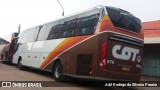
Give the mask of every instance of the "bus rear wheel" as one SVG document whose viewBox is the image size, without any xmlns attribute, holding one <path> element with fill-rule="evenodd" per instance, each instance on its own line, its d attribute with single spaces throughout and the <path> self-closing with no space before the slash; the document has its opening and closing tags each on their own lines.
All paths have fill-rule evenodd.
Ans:
<svg viewBox="0 0 160 90">
<path fill-rule="evenodd" d="M 56 81 L 64 81 L 65 80 L 65 76 L 62 74 L 62 70 L 63 70 L 61 62 L 58 62 L 54 65 L 53 70 L 53 77 L 54 77 Z"/>
</svg>

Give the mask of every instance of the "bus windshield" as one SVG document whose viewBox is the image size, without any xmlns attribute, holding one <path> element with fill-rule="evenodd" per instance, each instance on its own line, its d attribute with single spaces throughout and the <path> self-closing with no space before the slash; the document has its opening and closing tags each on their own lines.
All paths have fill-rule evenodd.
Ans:
<svg viewBox="0 0 160 90">
<path fill-rule="evenodd" d="M 140 19 L 137 18 L 130 13 L 121 9 L 109 7 L 106 7 L 107 11 L 108 14 L 114 26 L 120 28 L 128 30 L 133 32 L 140 33 L 141 29 L 141 23 Z"/>
</svg>

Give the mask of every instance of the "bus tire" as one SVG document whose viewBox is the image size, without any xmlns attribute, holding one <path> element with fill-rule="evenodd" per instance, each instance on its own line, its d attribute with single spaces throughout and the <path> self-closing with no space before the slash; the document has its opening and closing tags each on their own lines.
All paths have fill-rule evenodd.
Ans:
<svg viewBox="0 0 160 90">
<path fill-rule="evenodd" d="M 19 60 L 18 65 L 19 70 L 23 70 L 24 68 L 22 64 L 22 60 Z"/>
<path fill-rule="evenodd" d="M 62 69 L 63 70 L 61 62 L 59 61 L 58 63 L 57 61 L 53 67 L 53 72 L 52 70 L 53 74 L 53 78 L 54 77 L 56 81 L 65 81 L 65 77 L 62 73 Z"/>
</svg>

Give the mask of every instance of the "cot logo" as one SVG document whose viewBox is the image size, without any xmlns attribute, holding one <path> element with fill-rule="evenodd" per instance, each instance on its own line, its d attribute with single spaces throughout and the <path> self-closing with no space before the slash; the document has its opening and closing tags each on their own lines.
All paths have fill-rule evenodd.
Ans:
<svg viewBox="0 0 160 90">
<path fill-rule="evenodd" d="M 130 60 L 134 62 L 136 59 L 136 58 L 140 51 L 141 50 L 129 47 L 126 46 L 122 48 L 122 46 L 120 45 L 115 45 L 112 50 L 112 52 L 113 56 L 117 59 L 125 60 L 129 60 L 132 59 Z"/>
</svg>

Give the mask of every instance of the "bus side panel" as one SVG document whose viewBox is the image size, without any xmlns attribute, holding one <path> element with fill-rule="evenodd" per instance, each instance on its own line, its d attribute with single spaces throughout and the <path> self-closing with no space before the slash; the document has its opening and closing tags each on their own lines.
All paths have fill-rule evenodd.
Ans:
<svg viewBox="0 0 160 90">
<path fill-rule="evenodd" d="M 40 55 L 42 54 L 35 52 L 37 53 L 34 52 L 30 52 L 32 53 L 29 53 L 30 58 L 29 59 L 29 65 L 27 66 L 32 65 L 30 66 L 34 67 L 38 68 L 40 64 Z"/>
<path fill-rule="evenodd" d="M 58 39 L 56 40 L 52 40 L 40 41 L 34 42 L 34 43 L 30 52 L 30 61 L 29 59 L 30 63 L 30 64 L 32 67 L 39 68 L 42 62 L 47 58 L 49 58 L 49 53 L 59 45 L 59 43 L 60 43 L 64 40 L 62 39 Z M 53 52 L 56 53 L 58 52 Z"/>
<path fill-rule="evenodd" d="M 70 53 L 72 52 L 69 53 L 68 51 L 67 55 L 67 59 L 65 60 L 66 68 L 65 67 L 66 71 L 67 74 L 76 75 L 76 71 L 77 61 L 77 53 Z"/>
<path fill-rule="evenodd" d="M 66 49 L 67 51 L 62 51 L 62 53 L 64 53 L 57 57 L 61 59 L 64 66 L 64 71 L 65 69 L 64 73 L 67 74 L 74 75 L 89 76 L 93 76 L 95 72 L 95 67 L 94 67 L 97 62 L 97 57 L 98 51 L 97 53 L 98 41 L 98 35 L 92 36 L 94 35 L 90 35 L 88 38 L 81 42 L 78 42 L 78 44 L 73 44 L 73 45 L 69 47 L 71 49 L 67 50 L 68 48 Z M 47 69 L 51 69 L 52 63 L 50 63 L 44 68 Z M 85 37 L 87 36 L 81 36 L 77 37 L 72 37 L 74 38 L 78 38 Z M 65 45 L 68 45 L 66 44 L 71 42 L 66 42 Z"/>
<path fill-rule="evenodd" d="M 44 60 L 45 59 L 46 59 L 48 55 L 49 57 L 49 52 L 41 52 L 40 54 L 40 58 L 38 67 L 38 69 L 40 65 Z"/>
<path fill-rule="evenodd" d="M 74 61 L 68 60 L 67 63 L 67 67 L 70 67 L 68 68 L 65 69 L 69 71 L 71 68 L 69 68 L 74 64 L 76 65 L 73 68 L 75 69 L 74 71 L 76 72 L 72 72 L 76 74 L 76 75 L 87 76 L 93 76 L 95 72 L 95 64 L 97 60 L 97 53 L 98 55 L 97 51 L 98 43 L 97 44 L 98 40 L 98 36 L 99 35 L 95 36 L 89 39 L 84 41 L 76 46 L 69 50 L 68 52 L 77 52 L 74 55 L 76 56 L 72 57 L 76 60 Z M 70 63 L 68 62 L 72 62 L 72 65 Z"/>
<path fill-rule="evenodd" d="M 103 52 L 107 52 L 107 49 L 104 47 L 102 46 L 105 44 L 107 48 L 108 33 L 108 32 L 104 33 L 103 33 L 99 35 L 99 40 L 98 44 L 99 42 L 98 51 L 97 50 L 98 54 L 97 53 L 98 57 L 97 62 L 95 66 L 96 71 L 95 69 L 96 73 L 94 76 L 97 77 L 106 77 L 107 75 L 105 71 L 106 70 L 106 66 L 104 61 L 103 60 L 104 58 L 102 57 L 106 57 L 106 53 Z"/>
</svg>

